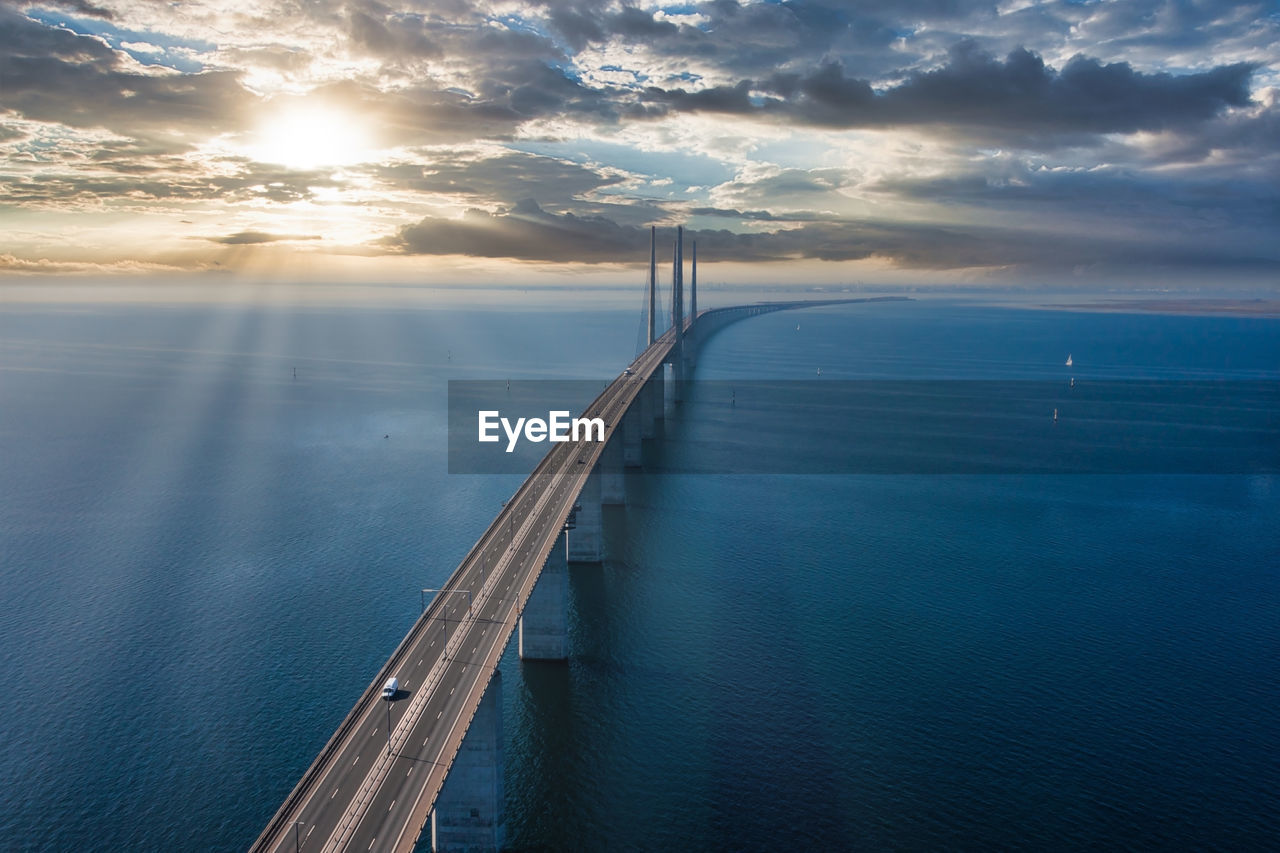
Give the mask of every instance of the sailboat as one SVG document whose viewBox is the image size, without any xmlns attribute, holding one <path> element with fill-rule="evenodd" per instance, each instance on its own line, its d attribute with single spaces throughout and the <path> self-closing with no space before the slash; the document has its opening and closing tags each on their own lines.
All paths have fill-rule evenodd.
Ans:
<svg viewBox="0 0 1280 853">
<path fill-rule="evenodd" d="M 1073 365 L 1073 361 L 1072 356 L 1070 353 L 1065 363 L 1066 366 L 1071 366 Z"/>
<path fill-rule="evenodd" d="M 1058 409 L 1054 407 L 1053 414 L 1053 421 L 1056 423 L 1058 419 Z"/>
</svg>

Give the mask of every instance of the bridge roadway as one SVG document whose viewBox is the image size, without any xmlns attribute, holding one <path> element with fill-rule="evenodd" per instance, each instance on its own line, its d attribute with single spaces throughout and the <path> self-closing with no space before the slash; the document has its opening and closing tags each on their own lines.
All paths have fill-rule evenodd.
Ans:
<svg viewBox="0 0 1280 853">
<path fill-rule="evenodd" d="M 299 851 L 412 851 L 464 737 L 546 559 L 596 461 L 640 391 L 671 354 L 675 337 L 670 329 L 653 343 L 585 409 L 584 417 L 603 417 L 606 427 L 605 442 L 568 442 L 554 445 L 479 540 L 411 629 L 252 846 L 251 853 Z M 728 321 L 770 311 L 831 304 L 896 300 L 901 296 L 767 303 L 698 312 L 698 319 L 708 333 Z M 380 697 L 382 685 L 393 675 L 399 679 L 402 693 L 389 710 L 391 736 L 388 750 L 388 709 Z"/>
<path fill-rule="evenodd" d="M 475 712 L 550 551 L 599 455 L 641 389 L 669 355 L 675 337 L 669 329 L 588 406 L 583 416 L 604 418 L 607 442 L 567 442 L 553 446 L 459 566 L 441 593 L 431 602 L 252 847 L 252 851 L 412 850 Z M 400 680 L 402 698 L 390 704 L 391 748 L 388 752 L 386 703 L 379 698 L 382 686 L 393 675 Z"/>
</svg>

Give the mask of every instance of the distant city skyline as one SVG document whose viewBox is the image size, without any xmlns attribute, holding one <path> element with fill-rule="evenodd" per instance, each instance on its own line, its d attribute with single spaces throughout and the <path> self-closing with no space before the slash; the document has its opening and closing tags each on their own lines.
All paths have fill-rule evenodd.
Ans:
<svg viewBox="0 0 1280 853">
<path fill-rule="evenodd" d="M 684 225 L 709 281 L 902 284 L 983 283 L 1033 286 L 1275 288 L 1280 262 L 1280 12 L 1274 3 L 1178 2 L 787 2 L 623 3 L 580 0 L 469 2 L 147 2 L 143 0 L 0 2 L 0 280 L 135 276 L 439 283 L 628 282 L 648 260 L 648 228 Z"/>
</svg>

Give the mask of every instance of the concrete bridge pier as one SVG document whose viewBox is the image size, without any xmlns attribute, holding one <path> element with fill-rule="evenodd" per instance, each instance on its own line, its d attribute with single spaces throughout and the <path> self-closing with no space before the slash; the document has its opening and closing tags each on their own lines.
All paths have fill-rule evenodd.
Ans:
<svg viewBox="0 0 1280 853">
<path fill-rule="evenodd" d="M 653 422 L 663 420 L 665 416 L 665 365 L 661 365 L 654 373 L 650 382 L 652 399 L 651 404 Z M 650 435 L 645 437 L 654 437 Z"/>
<path fill-rule="evenodd" d="M 603 531 L 601 505 L 601 478 L 599 466 L 595 466 L 581 489 L 577 501 L 578 509 L 575 514 L 575 526 L 567 538 L 569 562 L 600 562 L 603 558 Z"/>
<path fill-rule="evenodd" d="M 617 430 L 605 446 L 597 465 L 601 480 L 601 503 L 605 505 L 625 505 L 625 478 L 624 469 L 625 455 L 622 435 Z"/>
<path fill-rule="evenodd" d="M 501 672 L 495 670 L 435 802 L 429 822 L 431 850 L 439 853 L 488 852 L 501 850 L 505 843 L 505 820 L 503 774 L 503 739 L 501 690 Z"/>
<path fill-rule="evenodd" d="M 656 417 L 654 407 L 656 375 L 649 379 L 638 395 L 636 404 L 639 408 L 640 418 L 641 438 L 652 438 L 656 435 L 655 425 Z"/>
<path fill-rule="evenodd" d="M 622 420 L 623 463 L 625 467 L 630 468 L 641 467 L 643 463 L 642 452 L 642 438 L 643 402 L 647 394 L 647 387 L 640 391 L 638 398 L 628 409 Z"/>
<path fill-rule="evenodd" d="M 568 557 L 566 532 L 562 530 L 554 544 L 520 616 L 518 631 L 519 656 L 523 660 L 567 660 L 568 653 Z"/>
</svg>

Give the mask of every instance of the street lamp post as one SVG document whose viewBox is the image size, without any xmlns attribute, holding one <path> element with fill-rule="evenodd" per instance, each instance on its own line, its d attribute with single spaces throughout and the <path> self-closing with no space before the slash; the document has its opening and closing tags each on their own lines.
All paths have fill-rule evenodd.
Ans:
<svg viewBox="0 0 1280 853">
<path fill-rule="evenodd" d="M 300 844 L 299 829 L 303 822 L 296 820 L 293 823 L 293 827 L 295 831 L 295 853 L 300 852 Z"/>
<path fill-rule="evenodd" d="M 424 588 L 421 593 L 423 602 L 423 610 L 425 613 L 425 593 L 458 594 L 466 593 L 468 600 L 467 616 L 470 616 L 472 612 L 472 594 L 470 589 L 446 589 Z M 447 634 L 448 610 L 447 602 L 442 604 L 444 612 L 444 620 Z M 447 660 L 447 639 L 445 644 L 441 651 L 442 656 Z"/>
</svg>

